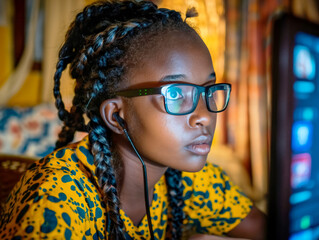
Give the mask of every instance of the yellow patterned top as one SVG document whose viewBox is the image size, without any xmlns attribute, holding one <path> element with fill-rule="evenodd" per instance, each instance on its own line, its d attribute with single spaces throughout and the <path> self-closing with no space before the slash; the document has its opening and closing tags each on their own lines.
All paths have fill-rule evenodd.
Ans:
<svg viewBox="0 0 319 240">
<path fill-rule="evenodd" d="M 40 238 L 59 239 L 104 239 L 106 232 L 106 206 L 102 200 L 95 173 L 95 166 L 93 162 L 93 157 L 88 148 L 88 138 L 86 137 L 80 142 L 56 151 L 32 165 L 13 190 L 9 196 L 4 214 L 1 216 L 0 239 L 36 239 Z M 207 164 L 199 173 L 182 173 L 184 189 L 183 196 L 185 204 L 184 211 L 186 216 L 183 225 L 183 233 L 184 237 L 192 233 L 204 233 L 220 235 L 227 232 L 236 226 L 249 212 L 252 206 L 251 201 L 240 191 L 238 187 L 233 185 L 226 174 L 218 166 Z M 165 239 L 167 223 L 168 203 L 167 188 L 165 182 L 165 175 L 155 186 L 153 199 L 150 208 L 155 239 Z M 150 239 L 146 215 L 139 225 L 135 226 L 122 210 L 120 212 L 126 228 L 127 239 Z"/>
</svg>

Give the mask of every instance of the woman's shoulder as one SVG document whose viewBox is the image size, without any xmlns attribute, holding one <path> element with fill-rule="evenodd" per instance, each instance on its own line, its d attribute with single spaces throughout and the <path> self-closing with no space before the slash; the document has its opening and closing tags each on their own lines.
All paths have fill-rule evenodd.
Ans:
<svg viewBox="0 0 319 240">
<path fill-rule="evenodd" d="M 205 198 L 209 196 L 218 196 L 225 199 L 225 196 L 236 195 L 240 196 L 246 199 L 246 194 L 242 192 L 242 190 L 236 185 L 235 185 L 225 171 L 220 167 L 214 164 L 206 163 L 204 167 L 198 172 L 182 172 L 182 181 L 184 189 L 184 193 L 187 200 L 191 197 L 197 197 L 201 195 Z"/>
<path fill-rule="evenodd" d="M 201 171 L 192 173 L 187 172 L 182 174 L 182 180 L 184 188 L 183 193 L 183 199 L 185 204 L 184 211 L 187 217 L 188 224 L 192 226 L 196 225 L 197 231 L 220 235 L 221 234 L 227 232 L 234 227 L 249 213 L 252 206 L 252 203 L 238 187 L 239 186 L 234 185 L 226 173 L 218 166 L 213 164 L 207 163 Z"/>
<path fill-rule="evenodd" d="M 33 190 L 38 192 L 38 195 L 57 195 L 54 197 L 62 196 L 68 194 L 67 198 L 71 198 L 79 200 L 79 201 L 85 197 L 98 194 L 98 190 L 96 189 L 95 182 L 90 170 L 82 165 L 85 165 L 80 161 L 76 155 L 77 144 L 72 144 L 53 152 L 49 155 L 36 162 L 30 166 L 20 181 L 15 187 L 15 189 L 21 189 L 18 195 L 27 191 Z M 14 191 L 10 194 L 14 194 Z"/>
<path fill-rule="evenodd" d="M 61 226 L 65 225 L 63 229 L 71 229 L 70 225 L 79 227 L 79 231 L 83 231 L 82 226 L 89 229 L 89 224 L 84 224 L 88 220 L 92 220 L 92 222 L 102 221 L 102 217 L 105 206 L 100 200 L 99 190 L 96 188 L 94 180 L 90 179 L 90 171 L 86 169 L 74 155 L 76 145 L 69 146 L 56 151 L 44 158 L 32 164 L 10 194 L 7 203 L 7 208 L 1 221 L 7 226 L 6 230 L 0 229 L 0 233 L 15 229 L 17 225 L 28 227 L 30 225 L 39 232 L 45 234 L 58 234 L 57 232 Z M 51 224 L 52 229 L 47 229 L 39 222 Z M 73 236 L 78 233 L 73 231 Z M 29 223 L 34 221 L 34 225 Z"/>
</svg>

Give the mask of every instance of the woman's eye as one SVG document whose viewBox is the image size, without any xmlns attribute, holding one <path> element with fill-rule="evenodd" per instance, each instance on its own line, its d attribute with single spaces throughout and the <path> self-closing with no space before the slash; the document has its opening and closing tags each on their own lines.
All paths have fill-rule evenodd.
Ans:
<svg viewBox="0 0 319 240">
<path fill-rule="evenodd" d="M 171 87 L 173 88 L 169 88 L 167 91 L 167 99 L 170 100 L 177 100 L 183 98 L 182 90 L 180 88 L 176 87 Z"/>
</svg>

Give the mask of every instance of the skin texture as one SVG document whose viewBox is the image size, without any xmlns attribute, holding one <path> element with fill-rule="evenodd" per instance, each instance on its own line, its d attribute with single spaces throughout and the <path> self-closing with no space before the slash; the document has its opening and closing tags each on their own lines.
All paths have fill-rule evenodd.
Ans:
<svg viewBox="0 0 319 240">
<path fill-rule="evenodd" d="M 154 186 L 169 167 L 184 171 L 196 172 L 204 167 L 212 141 L 216 124 L 216 114 L 208 111 L 204 99 L 200 99 L 195 111 L 187 115 L 176 116 L 165 113 L 163 96 L 157 95 L 130 98 L 119 98 L 106 100 L 101 106 L 101 114 L 106 124 L 113 132 L 112 138 L 117 151 L 122 161 L 123 169 L 120 190 L 121 207 L 137 226 L 145 214 L 143 182 L 143 175 L 141 163 L 123 133 L 122 129 L 112 116 L 115 111 L 125 120 L 128 131 L 135 145 L 146 164 L 148 174 L 149 200 L 152 201 Z M 165 34 L 165 40 L 153 45 L 151 51 L 144 51 L 143 61 L 135 65 L 136 67 L 130 71 L 127 77 L 128 82 L 122 89 L 128 89 L 159 86 L 171 82 L 178 82 L 191 83 L 204 86 L 215 83 L 214 70 L 210 54 L 206 46 L 197 34 L 186 34 L 182 32 L 171 32 Z M 230 233 L 231 236 L 244 237 L 255 237 L 244 232 L 253 228 L 256 223 L 262 223 L 263 216 L 259 215 L 260 211 L 256 209 L 257 213 L 241 223 Z M 191 239 L 206 239 L 206 235 L 198 235 Z"/>
</svg>

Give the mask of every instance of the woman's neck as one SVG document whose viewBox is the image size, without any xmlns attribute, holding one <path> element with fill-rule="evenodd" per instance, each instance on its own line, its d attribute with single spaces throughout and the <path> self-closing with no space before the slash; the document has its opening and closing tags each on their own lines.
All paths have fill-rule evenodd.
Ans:
<svg viewBox="0 0 319 240">
<path fill-rule="evenodd" d="M 121 157 L 122 165 L 120 193 L 120 197 L 121 207 L 124 211 L 131 219 L 135 225 L 138 225 L 143 218 L 146 213 L 145 204 L 144 191 L 144 187 L 143 166 L 141 162 L 133 151 L 129 148 L 122 143 L 117 149 L 117 150 Z M 164 166 L 159 166 L 146 159 L 143 159 L 147 170 L 147 175 L 149 199 L 149 203 L 151 204 L 153 197 L 154 186 L 160 179 L 168 168 Z"/>
</svg>

